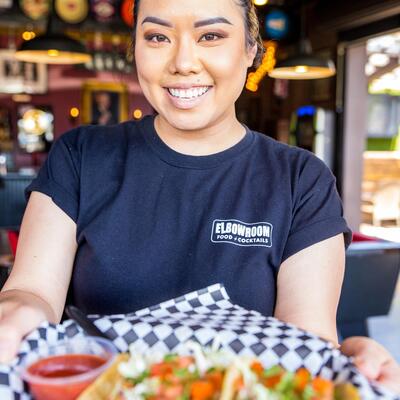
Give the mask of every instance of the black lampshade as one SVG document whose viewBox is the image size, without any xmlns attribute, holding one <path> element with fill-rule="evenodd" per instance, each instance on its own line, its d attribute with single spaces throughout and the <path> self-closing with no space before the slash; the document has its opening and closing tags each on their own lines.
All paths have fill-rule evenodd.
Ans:
<svg viewBox="0 0 400 400">
<path fill-rule="evenodd" d="M 269 76 L 273 78 L 282 79 L 302 80 L 307 79 L 318 79 L 331 77 L 336 74 L 335 63 L 331 60 L 326 60 L 313 54 L 310 40 L 303 36 L 298 43 L 298 49 L 296 54 L 284 60 L 277 63 L 273 70 L 269 72 Z"/>
<path fill-rule="evenodd" d="M 281 62 L 278 62 L 273 70 L 269 72 L 269 76 L 273 78 L 284 79 L 317 79 L 330 77 L 336 74 L 336 70 L 333 61 L 323 59 L 312 54 L 303 54 L 305 53 L 295 55 Z"/>
<path fill-rule="evenodd" d="M 21 61 L 41 63 L 52 64 L 76 64 L 90 62 L 91 56 L 87 51 L 82 43 L 63 34 L 55 33 L 47 33 L 31 40 L 23 42 L 22 44 L 16 53 L 16 58 Z"/>
</svg>

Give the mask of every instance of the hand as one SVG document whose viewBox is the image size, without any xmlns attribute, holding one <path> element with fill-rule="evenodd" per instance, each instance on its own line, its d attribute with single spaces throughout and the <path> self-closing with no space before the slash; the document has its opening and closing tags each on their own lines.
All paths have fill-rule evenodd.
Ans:
<svg viewBox="0 0 400 400">
<path fill-rule="evenodd" d="M 366 337 L 351 337 L 343 341 L 340 349 L 345 355 L 354 357 L 354 363 L 361 372 L 368 378 L 380 384 L 394 392 L 400 394 L 400 366 L 383 346 L 371 339 Z"/>
<path fill-rule="evenodd" d="M 45 320 L 55 320 L 51 310 L 46 302 L 36 295 L 18 290 L 8 290 L 0 293 L 0 363 L 7 363 L 11 362 L 18 352 L 21 340 L 28 333 L 34 329 Z"/>
</svg>

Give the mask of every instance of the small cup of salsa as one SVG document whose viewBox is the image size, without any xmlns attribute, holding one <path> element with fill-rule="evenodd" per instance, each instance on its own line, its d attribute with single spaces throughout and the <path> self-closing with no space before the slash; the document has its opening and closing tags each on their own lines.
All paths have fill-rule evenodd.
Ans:
<svg viewBox="0 0 400 400">
<path fill-rule="evenodd" d="M 34 351 L 28 353 L 22 361 L 20 370 L 22 379 L 26 381 L 35 400 L 73 400 L 105 370 L 111 365 L 118 351 L 112 342 L 106 339 L 95 337 L 80 337 L 62 341 L 50 346 L 41 346 Z"/>
</svg>

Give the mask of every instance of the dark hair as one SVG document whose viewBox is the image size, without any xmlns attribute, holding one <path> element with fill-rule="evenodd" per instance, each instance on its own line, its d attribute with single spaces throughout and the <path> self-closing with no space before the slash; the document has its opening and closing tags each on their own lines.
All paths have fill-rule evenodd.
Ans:
<svg viewBox="0 0 400 400">
<path fill-rule="evenodd" d="M 265 51 L 262 39 L 260 35 L 259 25 L 259 21 L 257 16 L 256 9 L 254 5 L 252 0 L 233 0 L 242 8 L 243 12 L 245 21 L 246 43 L 249 48 L 250 48 L 257 44 L 257 51 L 256 56 L 253 63 L 253 67 L 257 68 L 261 64 Z M 140 4 L 140 0 L 134 0 L 134 21 L 132 39 L 132 45 L 131 52 L 133 56 L 134 50 L 136 39 L 136 35 L 137 17 Z"/>
</svg>

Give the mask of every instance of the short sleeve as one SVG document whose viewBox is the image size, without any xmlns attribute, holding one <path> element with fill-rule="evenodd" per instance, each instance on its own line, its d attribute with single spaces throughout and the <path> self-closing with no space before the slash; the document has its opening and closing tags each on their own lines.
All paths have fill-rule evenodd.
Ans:
<svg viewBox="0 0 400 400">
<path fill-rule="evenodd" d="M 295 187 L 291 227 L 284 251 L 282 261 L 288 258 L 294 254 L 312 245 L 341 233 L 343 233 L 346 249 L 349 245 L 352 238 L 352 233 L 343 217 L 343 210 L 342 203 L 336 188 L 336 182 L 335 178 L 327 166 L 315 156 L 310 154 L 300 170 Z"/>
<path fill-rule="evenodd" d="M 46 160 L 39 171 L 37 176 L 25 190 L 25 194 L 27 201 L 32 191 L 37 191 L 47 195 L 52 198 L 53 202 L 65 212 L 73 221 L 77 221 L 79 206 L 79 194 L 80 180 L 79 176 L 80 166 L 80 160 L 78 148 L 78 142 L 80 127 L 62 135 L 52 146 Z"/>
</svg>

